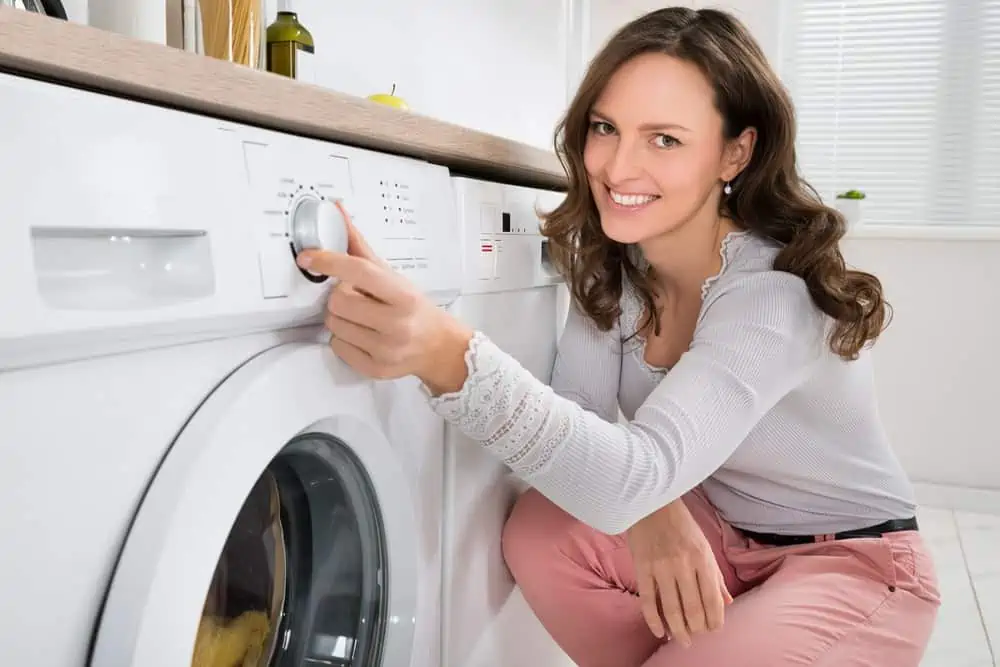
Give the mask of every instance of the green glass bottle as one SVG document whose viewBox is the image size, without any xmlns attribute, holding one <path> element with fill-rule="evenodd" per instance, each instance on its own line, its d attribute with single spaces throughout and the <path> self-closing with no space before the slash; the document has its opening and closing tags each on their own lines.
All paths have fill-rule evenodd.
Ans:
<svg viewBox="0 0 1000 667">
<path fill-rule="evenodd" d="M 315 51 L 313 36 L 300 22 L 292 0 L 279 0 L 277 19 L 266 29 L 266 69 L 271 72 L 307 82 L 314 82 L 313 60 Z"/>
</svg>

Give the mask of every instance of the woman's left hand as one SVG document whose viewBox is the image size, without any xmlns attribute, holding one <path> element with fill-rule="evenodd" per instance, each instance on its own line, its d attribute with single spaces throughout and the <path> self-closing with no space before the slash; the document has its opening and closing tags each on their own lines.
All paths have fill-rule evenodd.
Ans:
<svg viewBox="0 0 1000 667">
<path fill-rule="evenodd" d="M 466 376 L 465 355 L 472 332 L 434 304 L 411 283 L 393 270 L 375 254 L 355 227 L 348 221 L 348 254 L 312 250 L 299 253 L 298 265 L 312 273 L 326 275 L 339 281 L 328 296 L 325 325 L 332 335 L 330 346 L 341 359 L 359 373 L 376 379 L 386 379 L 415 375 L 435 394 L 456 391 L 461 388 Z"/>
</svg>

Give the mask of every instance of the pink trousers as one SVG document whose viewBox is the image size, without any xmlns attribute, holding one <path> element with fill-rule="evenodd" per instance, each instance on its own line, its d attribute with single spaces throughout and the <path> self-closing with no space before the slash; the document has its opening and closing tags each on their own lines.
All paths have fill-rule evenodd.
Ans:
<svg viewBox="0 0 1000 667">
<path fill-rule="evenodd" d="M 691 648 L 654 637 L 641 616 L 631 555 L 623 537 L 604 535 L 579 522 L 532 489 L 518 500 L 502 534 L 505 559 L 527 602 L 553 638 L 579 667 L 861 667 L 918 667 L 933 628 L 940 602 L 934 564 L 918 532 L 900 532 L 873 539 L 827 540 L 800 546 L 776 547 L 757 544 L 723 521 L 700 489 L 683 498 L 711 544 L 734 601 L 727 609 L 723 628 L 694 636 Z"/>
</svg>

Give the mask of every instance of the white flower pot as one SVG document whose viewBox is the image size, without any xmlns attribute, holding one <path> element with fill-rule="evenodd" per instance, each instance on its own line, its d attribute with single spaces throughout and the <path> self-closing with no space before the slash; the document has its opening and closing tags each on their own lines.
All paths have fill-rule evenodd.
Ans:
<svg viewBox="0 0 1000 667">
<path fill-rule="evenodd" d="M 837 198 L 835 208 L 845 217 L 848 228 L 853 228 L 859 225 L 862 219 L 862 210 L 864 200 L 859 199 Z"/>
</svg>

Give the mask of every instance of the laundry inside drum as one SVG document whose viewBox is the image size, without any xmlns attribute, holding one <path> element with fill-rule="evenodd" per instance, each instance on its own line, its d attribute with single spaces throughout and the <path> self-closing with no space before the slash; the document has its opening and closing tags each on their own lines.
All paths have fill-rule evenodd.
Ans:
<svg viewBox="0 0 1000 667">
<path fill-rule="evenodd" d="M 305 433 L 291 440 L 273 459 L 248 494 L 229 533 L 204 602 L 191 667 L 359 667 L 380 663 L 388 620 L 386 593 L 386 542 L 378 499 L 364 466 L 345 443 L 324 433 Z"/>
<path fill-rule="evenodd" d="M 207 595 L 198 629 L 191 667 L 264 667 L 269 665 L 273 654 L 285 598 L 287 556 L 281 519 L 281 507 L 277 484 L 271 472 L 265 472 L 258 480 L 243 506 L 229 535 Z"/>
</svg>

